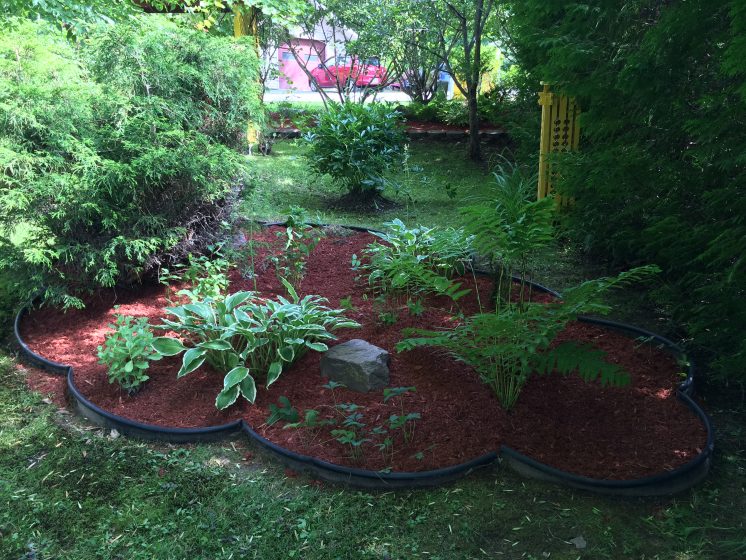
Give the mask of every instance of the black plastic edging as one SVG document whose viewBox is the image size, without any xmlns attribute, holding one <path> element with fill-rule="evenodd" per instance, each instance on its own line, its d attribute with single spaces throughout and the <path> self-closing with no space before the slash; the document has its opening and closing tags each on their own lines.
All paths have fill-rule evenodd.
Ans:
<svg viewBox="0 0 746 560">
<path fill-rule="evenodd" d="M 136 422 L 109 412 L 90 402 L 78 389 L 74 382 L 74 372 L 71 366 L 49 360 L 33 352 L 20 336 L 20 323 L 27 310 L 24 306 L 15 317 L 14 333 L 22 354 L 31 363 L 53 373 L 66 375 L 69 394 L 78 412 L 97 425 L 115 429 L 122 434 L 148 440 L 181 443 L 219 440 L 243 430 L 254 443 L 272 454 L 285 464 L 328 481 L 373 489 L 413 488 L 439 485 L 459 479 L 479 468 L 494 464 L 498 454 L 491 452 L 464 463 L 441 469 L 422 472 L 381 472 L 345 467 L 293 452 L 275 444 L 259 435 L 243 420 L 205 428 L 169 428 Z M 583 477 L 544 464 L 503 445 L 500 449 L 498 457 L 514 470 L 527 476 L 597 493 L 637 496 L 668 495 L 685 490 L 702 480 L 708 473 L 714 448 L 714 431 L 709 417 L 691 397 L 695 367 L 690 361 L 687 378 L 678 388 L 677 395 L 704 424 L 707 434 L 707 445 L 694 459 L 674 470 L 647 477 L 630 480 L 608 480 Z M 666 338 L 635 326 L 581 315 L 580 321 L 628 332 L 654 340 L 681 358 L 684 354 L 681 348 Z M 533 289 L 561 297 L 559 293 L 537 283 L 529 282 Z M 353 226 L 342 226 L 357 231 L 367 232 L 376 230 Z M 285 225 L 281 223 L 262 223 L 266 226 Z"/>
<path fill-rule="evenodd" d="M 309 473 L 315 477 L 331 482 L 372 489 L 385 489 L 431 487 L 455 481 L 478 469 L 494 464 L 498 457 L 495 452 L 491 452 L 464 463 L 440 469 L 420 472 L 396 472 L 374 471 L 343 466 L 321 460 L 310 456 L 299 454 L 277 445 L 255 432 L 248 424 L 244 423 L 244 430 L 253 441 L 295 470 Z"/>
<path fill-rule="evenodd" d="M 708 416 L 704 411 L 691 397 L 695 367 L 690 361 L 686 380 L 682 382 L 677 390 L 677 397 L 698 417 L 705 427 L 707 436 L 706 443 L 701 452 L 692 460 L 673 470 L 643 478 L 627 480 L 618 480 L 596 479 L 573 474 L 539 462 L 505 445 L 501 446 L 500 453 L 502 459 L 514 470 L 527 476 L 562 484 L 576 488 L 600 493 L 633 496 L 667 495 L 686 490 L 703 479 L 708 473 L 714 451 L 714 429 Z M 584 316 L 579 316 L 580 321 L 630 333 L 654 340 L 670 352 L 683 357 L 684 353 L 680 347 L 662 336 L 634 326 L 603 319 Z"/>
</svg>

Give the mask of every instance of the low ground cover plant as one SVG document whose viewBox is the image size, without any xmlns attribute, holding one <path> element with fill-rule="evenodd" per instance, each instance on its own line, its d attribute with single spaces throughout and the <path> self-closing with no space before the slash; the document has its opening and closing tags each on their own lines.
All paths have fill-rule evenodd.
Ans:
<svg viewBox="0 0 746 560">
<path fill-rule="evenodd" d="M 406 138 L 400 114 L 388 106 L 380 104 L 361 104 L 349 102 L 342 104 L 330 104 L 327 112 L 319 114 L 316 126 L 307 130 L 302 136 L 308 147 L 305 157 L 315 174 L 330 176 L 343 185 L 350 195 L 363 202 L 374 200 L 383 190 L 386 185 L 385 176 L 389 170 L 403 162 Z"/>
<path fill-rule="evenodd" d="M 353 256 L 352 267 L 367 276 L 368 283 L 379 297 L 392 300 L 403 298 L 417 309 L 417 302 L 423 296 L 430 294 L 447 296 L 456 301 L 471 291 L 461 288 L 461 283 L 452 280 L 466 272 L 472 258 L 471 237 L 465 234 L 463 230 L 451 228 L 428 228 L 421 226 L 409 229 L 399 218 L 385 224 L 385 232 L 373 232 L 383 241 L 369 244 L 363 252 L 363 259 Z"/>
<path fill-rule="evenodd" d="M 588 281 L 565 291 L 561 300 L 545 304 L 531 301 L 528 265 L 530 255 L 543 249 L 552 237 L 555 202 L 549 198 L 536 202 L 532 199 L 533 178 L 526 178 L 518 167 L 505 164 L 498 168 L 494 193 L 490 199 L 465 209 L 465 230 L 473 235 L 473 246 L 489 259 L 496 281 L 496 289 L 492 305 L 465 319 L 453 329 L 438 331 L 411 329 L 404 331 L 408 337 L 397 344 L 397 351 L 406 351 L 423 346 L 439 347 L 475 369 L 482 379 L 495 393 L 504 408 L 508 410 L 515 405 L 523 387 L 531 375 L 557 372 L 564 375 L 577 371 L 586 380 L 600 379 L 601 383 L 618 385 L 628 383 L 628 374 L 618 366 L 605 361 L 603 351 L 574 343 L 552 344 L 561 329 L 582 314 L 606 314 L 611 309 L 603 303 L 603 295 L 609 290 L 646 279 L 659 271 L 655 266 L 638 267 L 614 277 Z"/>
<path fill-rule="evenodd" d="M 267 387 L 278 379 L 286 366 L 291 364 L 309 350 L 323 352 L 329 349 L 325 343 L 336 338 L 331 331 L 343 328 L 354 328 L 360 325 L 344 317 L 343 311 L 327 308 L 323 298 L 310 295 L 300 298 L 290 283 L 283 280 L 291 300 L 279 295 L 276 299 L 263 299 L 253 292 L 237 292 L 220 299 L 208 297 L 201 301 L 166 309 L 171 318 L 162 319 L 165 327 L 184 337 L 184 341 L 173 337 L 158 337 L 152 345 L 164 357 L 183 354 L 181 367 L 176 377 L 188 375 L 206 362 L 225 375 L 223 389 L 216 397 L 216 407 L 223 410 L 235 403 L 240 395 L 253 404 L 256 397 L 257 378 Z"/>
<path fill-rule="evenodd" d="M 117 382 L 120 386 L 131 394 L 137 391 L 149 378 L 145 371 L 149 368 L 150 361 L 160 359 L 159 355 L 153 348 L 154 336 L 146 318 L 135 318 L 131 316 L 117 314 L 114 323 L 108 326 L 114 331 L 107 336 L 104 345 L 98 347 L 99 363 L 107 367 L 108 378 L 110 383 Z"/>
</svg>

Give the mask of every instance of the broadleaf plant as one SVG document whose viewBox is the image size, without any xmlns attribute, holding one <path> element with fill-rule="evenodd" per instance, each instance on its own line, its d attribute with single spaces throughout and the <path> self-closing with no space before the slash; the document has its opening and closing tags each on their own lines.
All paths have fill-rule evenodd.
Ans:
<svg viewBox="0 0 746 560">
<path fill-rule="evenodd" d="M 195 370 L 205 362 L 225 375 L 223 388 L 216 398 L 216 408 L 224 409 L 235 403 L 240 396 L 253 403 L 256 397 L 256 383 L 257 375 L 267 388 L 278 379 L 286 367 L 298 359 L 309 350 L 324 351 L 328 348 L 324 342 L 337 339 L 330 331 L 342 328 L 356 328 L 359 324 L 344 317 L 342 310 L 331 309 L 323 305 L 325 299 L 310 295 L 300 298 L 288 281 L 282 280 L 292 299 L 279 296 L 275 299 L 262 299 L 253 292 L 236 292 L 222 299 L 208 297 L 201 301 L 167 309 L 167 313 L 172 317 L 163 320 L 164 327 L 174 331 L 188 341 L 190 347 L 172 337 L 158 337 L 153 343 L 153 348 L 163 356 L 173 356 L 183 352 L 182 365 L 177 375 L 181 377 Z"/>
<path fill-rule="evenodd" d="M 136 318 L 129 316 L 117 314 L 114 324 L 108 325 L 114 331 L 107 335 L 104 345 L 98 347 L 99 363 L 107 366 L 109 383 L 116 382 L 124 389 L 131 393 L 137 391 L 143 383 L 150 378 L 146 373 L 151 360 L 156 360 L 161 357 L 151 348 L 154 337 L 146 318 Z"/>
</svg>

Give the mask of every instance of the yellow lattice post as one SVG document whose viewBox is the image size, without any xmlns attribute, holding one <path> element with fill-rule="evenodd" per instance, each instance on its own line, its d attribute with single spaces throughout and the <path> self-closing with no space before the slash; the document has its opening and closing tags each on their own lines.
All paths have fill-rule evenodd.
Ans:
<svg viewBox="0 0 746 560">
<path fill-rule="evenodd" d="M 258 28 L 258 20 L 259 12 L 255 7 L 251 7 L 247 12 L 240 10 L 236 10 L 234 14 L 234 37 L 237 38 L 248 35 L 254 37 L 254 46 L 258 57 L 261 56 L 259 45 Z M 247 123 L 247 132 L 246 137 L 249 147 L 249 153 L 251 153 L 252 146 L 260 142 L 260 128 L 253 122 Z"/>
<path fill-rule="evenodd" d="M 576 103 L 574 98 L 553 94 L 550 90 L 550 84 L 542 82 L 543 91 L 539 93 L 539 104 L 542 108 L 538 184 L 537 199 L 541 199 L 547 196 L 552 190 L 552 184 L 557 174 L 552 168 L 550 161 L 550 154 L 561 152 L 574 151 L 578 149 L 580 132 L 579 123 L 580 110 Z M 561 205 L 568 201 L 560 200 Z"/>
</svg>

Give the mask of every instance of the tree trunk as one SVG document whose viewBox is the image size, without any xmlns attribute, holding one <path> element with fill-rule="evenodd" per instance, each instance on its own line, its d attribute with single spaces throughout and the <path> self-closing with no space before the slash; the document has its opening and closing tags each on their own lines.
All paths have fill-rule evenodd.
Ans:
<svg viewBox="0 0 746 560">
<path fill-rule="evenodd" d="M 479 120 L 477 100 L 477 84 L 471 84 L 467 93 L 469 117 L 469 139 L 468 152 L 469 158 L 473 161 L 481 161 L 481 149 L 479 133 Z"/>
</svg>

